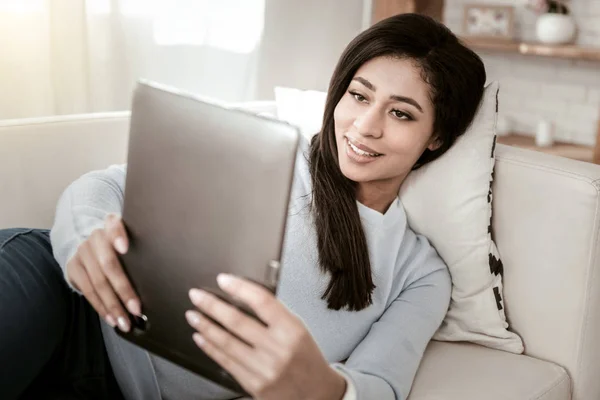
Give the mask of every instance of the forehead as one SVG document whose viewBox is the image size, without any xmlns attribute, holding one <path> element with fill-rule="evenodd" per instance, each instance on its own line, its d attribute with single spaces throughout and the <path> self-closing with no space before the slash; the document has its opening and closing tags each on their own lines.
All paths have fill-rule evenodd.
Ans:
<svg viewBox="0 0 600 400">
<path fill-rule="evenodd" d="M 377 88 L 377 94 L 392 95 L 410 96 L 421 102 L 429 102 L 429 85 L 423 81 L 420 69 L 413 60 L 388 57 L 377 57 L 366 62 L 356 72 L 355 77 L 359 76 L 368 80 Z"/>
</svg>

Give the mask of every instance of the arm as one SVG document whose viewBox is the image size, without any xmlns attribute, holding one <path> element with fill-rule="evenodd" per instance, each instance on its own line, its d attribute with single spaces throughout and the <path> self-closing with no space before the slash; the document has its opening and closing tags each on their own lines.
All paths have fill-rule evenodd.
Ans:
<svg viewBox="0 0 600 400">
<path fill-rule="evenodd" d="M 362 400 L 371 399 L 388 399 L 405 400 L 408 396 L 413 381 L 426 347 L 443 320 L 449 306 L 451 287 L 450 276 L 446 266 L 426 240 L 422 241 L 427 245 L 419 248 L 419 253 L 424 252 L 425 258 L 420 255 L 408 257 L 412 262 L 422 264 L 414 268 L 418 271 L 426 268 L 429 272 L 410 281 L 399 295 L 390 305 L 378 321 L 373 324 L 368 334 L 354 350 L 344 365 L 333 364 L 348 380 L 348 389 L 352 388 L 356 393 L 356 399 Z"/>
<path fill-rule="evenodd" d="M 68 186 L 58 201 L 54 223 L 50 233 L 50 237 L 54 256 L 61 267 L 65 272 L 67 263 L 75 253 L 80 244 L 96 229 L 104 226 L 106 216 L 110 213 L 120 214 L 122 209 L 126 171 L 125 165 L 115 165 L 104 170 L 87 173 Z"/>
</svg>

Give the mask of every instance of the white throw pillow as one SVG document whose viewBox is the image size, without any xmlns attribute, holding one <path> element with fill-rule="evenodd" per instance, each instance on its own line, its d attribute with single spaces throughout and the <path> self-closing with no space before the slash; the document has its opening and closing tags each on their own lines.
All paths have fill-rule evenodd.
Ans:
<svg viewBox="0 0 600 400">
<path fill-rule="evenodd" d="M 470 127 L 442 157 L 409 174 L 400 191 L 400 198 L 404 206 L 411 228 L 429 239 L 449 268 L 453 280 L 452 300 L 448 314 L 433 339 L 445 341 L 469 341 L 489 347 L 514 353 L 523 353 L 522 338 L 509 330 L 504 311 L 502 284 L 502 264 L 495 245 L 491 237 L 491 184 L 493 177 L 498 84 L 494 82 L 487 86 L 478 113 Z M 326 92 L 318 96 L 313 92 L 278 87 L 276 93 L 277 113 L 279 118 L 296 125 L 309 137 L 320 130 L 324 108 Z"/>
<path fill-rule="evenodd" d="M 300 128 L 301 133 L 305 136 L 310 139 L 313 135 L 321 130 L 323 113 L 327 94 L 323 92 L 311 90 L 304 90 L 282 87 L 275 87 L 275 97 L 278 119 L 288 122 Z"/>
<path fill-rule="evenodd" d="M 491 237 L 492 197 L 491 189 L 495 159 L 494 155 L 499 86 L 496 81 L 486 87 L 480 108 L 471 126 L 443 156 L 411 173 L 401 187 L 400 198 L 406 210 L 409 224 L 413 230 L 427 237 L 449 267 L 453 282 L 452 299 L 449 312 L 433 339 L 447 341 L 469 341 L 489 347 L 516 353 L 523 353 L 523 344 L 521 338 L 509 330 L 504 310 L 502 278 L 502 264 L 496 246 Z"/>
</svg>

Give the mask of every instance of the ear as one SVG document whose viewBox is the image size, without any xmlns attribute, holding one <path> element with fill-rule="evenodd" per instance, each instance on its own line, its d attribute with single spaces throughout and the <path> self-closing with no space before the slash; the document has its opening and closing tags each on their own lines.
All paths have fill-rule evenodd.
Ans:
<svg viewBox="0 0 600 400">
<path fill-rule="evenodd" d="M 440 148 L 442 144 L 442 141 L 436 136 L 432 136 L 427 147 L 428 150 L 433 151 L 434 151 Z"/>
</svg>

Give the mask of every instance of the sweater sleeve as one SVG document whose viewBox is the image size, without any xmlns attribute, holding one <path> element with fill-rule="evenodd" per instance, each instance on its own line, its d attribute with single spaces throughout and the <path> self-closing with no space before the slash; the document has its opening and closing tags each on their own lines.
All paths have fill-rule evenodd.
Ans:
<svg viewBox="0 0 600 400">
<path fill-rule="evenodd" d="M 55 258 L 65 273 L 67 263 L 75 253 L 78 247 L 95 229 L 103 227 L 106 216 L 110 213 L 121 213 L 123 204 L 126 169 L 125 165 L 115 165 L 104 170 L 87 173 L 70 184 L 61 196 L 58 202 L 53 226 L 50 233 L 50 238 Z"/>
<path fill-rule="evenodd" d="M 341 400 L 357 400 L 356 393 L 356 389 L 353 382 L 351 378 L 344 373 L 341 369 L 336 369 L 337 372 L 345 379 L 346 383 L 346 389 L 344 394 Z"/>
<path fill-rule="evenodd" d="M 427 253 L 409 257 L 413 263 L 417 262 L 416 271 L 423 270 L 429 271 L 410 281 L 387 308 L 378 321 L 373 324 L 369 332 L 350 355 L 345 364 L 337 363 L 332 366 L 343 372 L 353 383 L 357 400 L 379 399 L 384 400 L 406 400 L 424 352 L 429 342 L 441 324 L 449 306 L 451 290 L 451 280 L 447 267 L 425 239 L 426 246 L 418 250 Z"/>
</svg>

